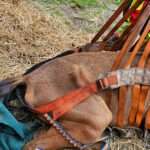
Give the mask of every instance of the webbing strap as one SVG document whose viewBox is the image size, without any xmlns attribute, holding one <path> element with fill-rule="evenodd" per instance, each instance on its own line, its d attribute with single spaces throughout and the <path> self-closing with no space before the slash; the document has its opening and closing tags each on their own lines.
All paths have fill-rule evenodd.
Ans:
<svg viewBox="0 0 150 150">
<path fill-rule="evenodd" d="M 116 57 L 116 58 L 112 66 L 111 70 L 115 70 L 119 68 L 121 62 L 127 52 L 129 52 L 130 48 L 131 50 L 132 45 L 137 37 L 141 31 L 143 29 L 144 25 L 149 17 L 150 13 L 150 5 L 148 5 L 145 9 L 137 22 L 128 38 L 126 42 L 125 42 L 123 47 L 120 51 Z"/>
<path fill-rule="evenodd" d="M 70 92 L 64 96 L 57 99 L 47 104 L 41 106 L 37 108 L 35 108 L 35 111 L 42 113 L 45 113 L 52 112 L 52 116 L 53 120 L 56 120 L 64 114 L 70 110 L 75 106 L 80 103 L 88 97 L 94 93 L 96 93 L 98 91 L 96 83 L 91 83 L 91 84 L 85 87 L 81 88 L 78 89 Z"/>
<path fill-rule="evenodd" d="M 144 107 L 146 98 L 148 91 L 149 87 L 146 86 L 134 85 L 132 91 L 133 89 L 133 94 L 132 94 L 133 96 L 131 102 L 131 107 L 129 117 L 129 121 L 130 125 L 134 125 L 136 121 L 136 125 L 139 127 L 141 124 L 143 116 L 144 111 Z M 146 62 L 150 53 L 150 42 L 148 42 L 145 48 L 142 56 L 139 62 L 138 67 L 140 68 L 144 68 L 146 64 Z M 150 23 L 149 25 L 149 30 L 150 28 Z"/>
<path fill-rule="evenodd" d="M 140 94 L 138 100 L 138 107 L 136 117 L 136 123 L 135 121 L 136 126 L 140 127 L 144 116 L 142 115 L 144 115 L 145 107 L 145 102 L 148 94 L 149 88 L 149 86 L 143 86 L 145 85 L 141 86 L 140 90 Z"/>
<path fill-rule="evenodd" d="M 143 69 L 137 68 L 133 68 L 129 69 L 123 69 L 111 72 L 106 75 L 107 74 L 101 75 L 104 77 L 100 79 L 99 79 L 95 82 L 87 85 L 87 86 L 80 88 L 71 92 L 70 92 L 64 96 L 57 99 L 49 103 L 36 108 L 35 109 L 36 112 L 42 113 L 46 113 L 51 112 L 52 114 L 53 119 L 56 120 L 62 116 L 64 114 L 69 111 L 78 104 L 80 103 L 93 94 L 98 92 L 99 90 L 112 89 L 119 88 L 120 86 L 124 86 L 137 84 L 150 85 L 150 70 Z"/>
<path fill-rule="evenodd" d="M 124 67 L 127 68 L 129 68 L 134 60 L 138 52 L 142 46 L 146 37 L 148 34 L 150 30 L 150 20 L 149 20 L 144 30 L 144 31 L 141 36 L 140 39 L 136 45 L 128 60 Z M 150 13 L 149 11 L 149 15 L 150 17 Z M 145 22 L 147 21 L 146 19 Z"/>
<path fill-rule="evenodd" d="M 143 118 L 144 111 L 145 105 L 145 101 L 149 90 L 149 86 L 142 86 L 141 91 L 140 97 L 139 100 L 138 111 L 136 117 L 136 123 L 139 127 L 141 123 Z M 142 59 L 140 63 L 139 61 L 139 65 L 141 65 L 138 67 L 144 68 L 146 61 L 147 60 L 149 55 L 150 55 L 150 42 L 149 40 L 145 48 L 143 56 L 143 62 Z M 150 122 L 147 123 L 150 124 Z M 148 119 L 147 120 L 148 122 Z"/>
<path fill-rule="evenodd" d="M 123 47 L 122 48 L 119 52 L 115 60 L 113 65 L 112 66 L 111 70 L 115 70 L 118 69 L 125 55 L 131 48 L 133 43 L 138 35 L 141 31 L 149 16 L 150 10 L 150 6 L 148 5 L 144 10 L 136 24 L 133 28 L 131 33 L 128 37 L 126 42 L 125 42 Z M 118 120 L 117 122 L 118 126 L 123 126 L 123 119 L 122 117 L 124 113 L 124 108 L 121 107 L 124 106 L 125 106 L 125 101 L 119 101 L 120 105 L 118 109 L 119 110 L 121 109 L 123 114 L 121 114 L 119 115 L 120 112 L 118 110 L 118 114 L 116 119 Z M 111 101 L 112 97 L 112 92 L 109 92 L 108 95 L 108 96 Z M 123 94 L 126 89 L 127 88 L 125 87 L 123 87 L 122 86 Z M 119 97 L 123 97 L 121 96 L 123 95 L 119 95 Z M 123 96 L 124 98 L 125 96 L 125 95 Z M 125 88 L 124 90 L 123 88 L 124 88 Z"/>
<path fill-rule="evenodd" d="M 123 45 L 125 41 L 128 37 L 128 36 L 130 33 L 135 24 L 136 23 L 131 23 L 127 28 L 122 34 L 120 38 L 114 43 L 111 49 L 111 51 L 119 50 L 118 49 L 120 46 L 122 49 L 121 45 Z M 136 22 L 140 16 L 141 15 L 143 11 L 146 7 L 148 3 L 148 0 L 144 0 L 144 3 L 142 9 L 136 19 Z"/>
<path fill-rule="evenodd" d="M 121 87 L 119 90 L 119 102 L 117 116 L 117 125 L 121 127 L 123 127 L 125 119 L 124 120 L 125 116 L 124 114 L 125 112 L 125 107 L 126 99 L 128 88 L 129 87 Z M 135 120 L 135 117 L 138 105 L 137 101 L 138 97 L 139 99 L 140 89 L 138 85 L 135 85 L 132 90 L 131 108 L 131 110 L 129 116 L 129 122 L 131 126 L 134 122 Z M 143 33 L 140 38 L 140 39 L 136 45 L 128 60 L 125 65 L 124 68 L 129 68 L 132 63 L 134 60 L 136 55 L 140 49 L 143 44 L 144 41 L 146 36 L 150 30 L 150 21 L 149 21 Z"/>
</svg>

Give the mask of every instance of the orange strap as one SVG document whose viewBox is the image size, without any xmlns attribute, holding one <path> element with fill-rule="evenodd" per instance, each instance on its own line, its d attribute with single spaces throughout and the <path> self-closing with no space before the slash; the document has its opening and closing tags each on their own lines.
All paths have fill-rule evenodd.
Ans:
<svg viewBox="0 0 150 150">
<path fill-rule="evenodd" d="M 109 74 L 104 74 L 100 76 L 104 78 L 97 79 L 96 82 L 88 84 L 87 86 L 74 90 L 66 95 L 56 99 L 57 100 L 52 101 L 49 103 L 33 109 L 33 111 L 35 111 L 38 113 L 46 113 L 51 112 L 52 114 L 52 118 L 55 120 L 62 116 L 64 114 L 69 111 L 78 104 L 85 100 L 91 95 L 98 92 L 100 90 L 110 89 L 114 89 L 118 88 L 122 86 L 128 86 L 132 84 L 139 84 L 146 85 L 150 85 L 150 78 L 149 73 L 150 75 L 150 70 L 146 69 L 135 68 L 132 68 L 128 69 L 122 69 L 115 71 L 107 73 Z"/>
<path fill-rule="evenodd" d="M 70 110 L 76 105 L 80 103 L 87 98 L 92 94 L 96 93 L 98 89 L 97 90 L 97 86 L 96 83 L 93 83 L 85 87 L 81 88 L 78 89 L 68 93 L 68 94 L 53 101 L 49 103 L 38 107 L 34 109 L 37 112 L 42 113 L 46 113 L 51 112 L 52 114 L 53 119 L 56 120 L 61 116 Z"/>
<path fill-rule="evenodd" d="M 125 126 L 124 125 L 125 118 L 124 114 L 125 112 L 125 108 L 126 96 L 128 89 L 127 87 L 121 87 L 119 90 L 119 100 L 117 116 L 117 125 L 121 127 Z M 137 53 L 140 49 L 145 39 L 145 38 L 149 31 L 149 26 L 150 28 L 149 23 L 150 23 L 149 21 L 140 39 L 136 45 L 127 62 L 128 63 L 126 63 L 124 68 L 129 68 L 133 61 Z M 133 94 L 132 98 L 131 107 L 132 112 L 130 111 L 129 123 L 131 124 L 135 121 L 131 118 L 134 118 L 135 113 L 135 109 L 132 108 L 135 108 L 137 109 L 137 105 L 138 106 L 136 102 L 134 102 L 138 100 L 136 99 L 139 98 L 139 95 L 138 95 L 140 91 L 140 89 L 135 85 L 133 89 Z M 148 20 L 143 20 L 146 22 Z M 144 26 L 145 23 L 142 25 Z M 150 11 L 150 6 L 149 9 Z M 133 111 L 134 109 L 134 113 Z"/>
<path fill-rule="evenodd" d="M 34 109 L 37 112 L 42 113 L 46 113 L 51 112 L 52 114 L 53 119 L 56 120 L 64 114 L 70 110 L 75 106 L 85 100 L 91 95 L 98 92 L 98 90 L 102 90 L 106 88 L 108 89 L 109 88 L 113 85 L 117 85 L 118 83 L 117 77 L 117 73 L 116 71 L 116 75 L 109 75 L 101 79 L 100 79 L 93 83 L 89 84 L 86 86 L 78 89 L 71 92 L 70 92 L 64 96 L 57 99 L 47 104 L 41 106 Z"/>
<path fill-rule="evenodd" d="M 131 107 L 129 115 L 129 123 L 130 125 L 134 125 L 135 123 L 136 115 L 138 107 L 138 103 L 140 95 L 141 89 L 140 90 L 140 85 L 134 85 L 132 89 L 131 105 Z M 147 24 L 147 25 L 140 39 L 135 47 L 135 49 L 134 49 L 132 54 L 131 55 L 131 56 L 128 61 L 126 65 L 126 67 L 130 67 L 130 64 L 132 64 L 132 62 L 134 59 L 137 53 L 140 49 L 144 42 L 145 38 L 150 30 L 150 20 Z M 139 63 L 139 67 L 142 68 L 144 67 L 142 66 L 146 64 L 145 63 L 144 61 L 148 60 L 144 57 L 148 57 L 149 53 L 149 44 L 148 44 L 145 49 L 145 55 L 144 53 Z"/>
<path fill-rule="evenodd" d="M 115 70 L 119 68 L 117 67 L 119 67 L 122 60 L 126 53 L 129 52 L 129 51 L 132 47 L 132 45 L 141 31 L 143 29 L 144 25 L 149 17 L 150 13 L 150 5 L 148 5 L 145 9 L 144 11 L 137 22 L 128 38 L 123 47 L 118 54 L 112 66 L 112 69 L 110 70 Z"/>
<path fill-rule="evenodd" d="M 136 24 L 133 28 L 131 33 L 128 37 L 126 42 L 125 43 L 123 47 L 118 54 L 115 60 L 111 70 L 115 70 L 119 68 L 120 65 L 122 60 L 123 60 L 123 58 L 127 52 L 131 49 L 133 43 L 138 35 L 141 31 L 149 16 L 150 8 L 150 6 L 148 5 L 143 12 L 140 17 Z M 119 101 L 118 107 L 118 111 L 116 119 L 117 119 L 116 125 L 117 124 L 119 126 L 123 126 L 124 122 L 123 124 L 124 116 L 123 118 L 124 114 L 124 107 L 123 107 L 125 103 L 125 100 L 122 100 L 123 101 Z M 112 92 L 110 92 L 108 96 L 110 100 L 111 103 L 112 96 Z M 122 90 L 125 91 L 127 91 L 124 86 L 123 88 L 122 86 Z M 121 99 L 122 95 L 120 93 L 119 95 L 120 99 Z M 125 97 L 125 96 L 126 95 L 122 96 Z M 123 93 L 122 91 L 121 93 Z"/>
<path fill-rule="evenodd" d="M 91 42 L 91 43 L 95 43 L 101 36 L 102 34 L 103 36 L 103 34 L 115 20 L 121 13 L 127 5 L 129 0 L 124 0 L 122 4 L 121 4 L 119 8 L 118 6 L 118 8 L 108 20 L 99 31 L 94 37 Z"/>
<path fill-rule="evenodd" d="M 146 129 L 150 129 L 150 105 L 148 111 L 146 115 L 145 127 Z"/>
<path fill-rule="evenodd" d="M 138 104 L 138 108 L 136 116 L 136 124 L 139 128 L 142 122 L 145 108 L 145 100 L 146 100 L 149 89 L 149 86 L 141 86 L 141 88 L 140 95 L 138 100 L 139 100 Z"/>
<path fill-rule="evenodd" d="M 145 100 L 146 100 L 149 89 L 149 86 L 141 86 L 141 90 L 139 98 L 138 111 L 137 109 L 136 120 L 136 125 L 139 127 L 141 125 L 143 117 L 145 106 Z M 139 61 L 139 66 L 140 68 L 144 68 L 146 63 L 146 61 L 148 58 L 150 54 L 150 42 L 149 40 L 146 46 L 142 57 L 140 63 Z"/>
<path fill-rule="evenodd" d="M 144 31 L 141 36 L 140 39 L 136 45 L 132 53 L 131 54 L 131 55 L 128 60 L 125 66 L 125 68 L 129 68 L 132 63 L 133 62 L 135 57 L 142 46 L 146 37 L 150 30 L 150 20 L 149 20 L 144 30 Z"/>
<path fill-rule="evenodd" d="M 145 9 L 148 4 L 148 1 L 144 1 L 143 7 L 142 8 L 139 14 L 136 18 L 136 21 L 128 26 L 124 32 L 122 33 L 120 38 L 118 38 L 118 39 L 113 45 L 111 49 L 111 51 L 119 50 L 121 47 L 122 49 L 121 45 L 123 45 L 126 40 L 128 37 L 128 36 L 130 33 L 133 27 L 142 13 L 144 9 Z"/>
</svg>

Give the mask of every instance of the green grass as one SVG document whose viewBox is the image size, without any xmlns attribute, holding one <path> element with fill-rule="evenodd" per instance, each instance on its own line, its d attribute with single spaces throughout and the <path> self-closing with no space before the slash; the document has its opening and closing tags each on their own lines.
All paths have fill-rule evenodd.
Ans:
<svg viewBox="0 0 150 150">
<path fill-rule="evenodd" d="M 114 0 L 114 3 L 118 5 L 123 1 L 121 0 Z"/>
<path fill-rule="evenodd" d="M 95 6 L 99 3 L 98 0 L 43 0 L 43 2 L 47 3 L 51 4 L 49 3 L 58 4 L 69 4 L 75 6 L 82 7 Z"/>
<path fill-rule="evenodd" d="M 110 16 L 116 5 L 115 0 L 32 0 L 42 5 L 45 11 L 46 10 L 51 16 L 55 16 L 60 17 L 63 23 L 71 27 L 75 27 L 77 26 L 81 28 L 79 29 L 86 31 L 90 33 L 91 32 L 92 33 L 98 30 L 101 24 L 103 24 L 107 18 L 107 14 L 110 14 Z M 71 14 L 66 14 L 65 9 L 65 11 L 61 9 L 62 7 L 66 9 L 71 9 L 69 10 L 73 13 Z"/>
<path fill-rule="evenodd" d="M 72 2 L 81 7 L 91 6 L 95 6 L 99 3 L 98 2 L 97 0 L 72 0 Z"/>
</svg>

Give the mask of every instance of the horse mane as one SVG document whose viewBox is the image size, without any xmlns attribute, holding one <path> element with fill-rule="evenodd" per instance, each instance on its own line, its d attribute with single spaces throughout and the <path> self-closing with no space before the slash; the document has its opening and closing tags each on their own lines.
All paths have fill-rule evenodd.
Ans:
<svg viewBox="0 0 150 150">
<path fill-rule="evenodd" d="M 71 50 L 67 50 L 67 51 L 61 53 L 56 56 L 49 59 L 43 61 L 32 66 L 31 68 L 27 69 L 27 71 L 23 74 L 26 75 L 37 69 L 44 64 L 51 61 L 61 57 L 69 55 L 74 53 L 76 51 Z"/>
</svg>

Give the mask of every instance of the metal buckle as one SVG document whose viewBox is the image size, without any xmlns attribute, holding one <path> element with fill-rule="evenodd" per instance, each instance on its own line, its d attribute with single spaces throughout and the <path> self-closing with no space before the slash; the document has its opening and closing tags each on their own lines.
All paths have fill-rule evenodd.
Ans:
<svg viewBox="0 0 150 150">
<path fill-rule="evenodd" d="M 100 85 L 102 90 L 108 89 L 110 87 L 108 86 L 110 85 L 106 84 L 105 83 L 106 78 L 103 78 L 99 80 Z M 106 82 L 107 82 L 107 81 L 106 80 Z"/>
<path fill-rule="evenodd" d="M 100 79 L 99 78 L 100 82 L 100 83 L 102 87 L 102 89 L 109 89 L 107 88 L 113 89 L 120 88 L 118 87 L 132 85 L 137 84 L 150 85 L 150 70 L 146 69 L 136 68 L 131 68 L 129 69 L 122 69 L 110 72 L 102 74 L 99 75 Z M 111 77 L 112 76 L 116 76 L 117 80 L 117 82 L 113 84 L 109 84 L 109 82 L 107 85 L 107 79 Z"/>
</svg>

